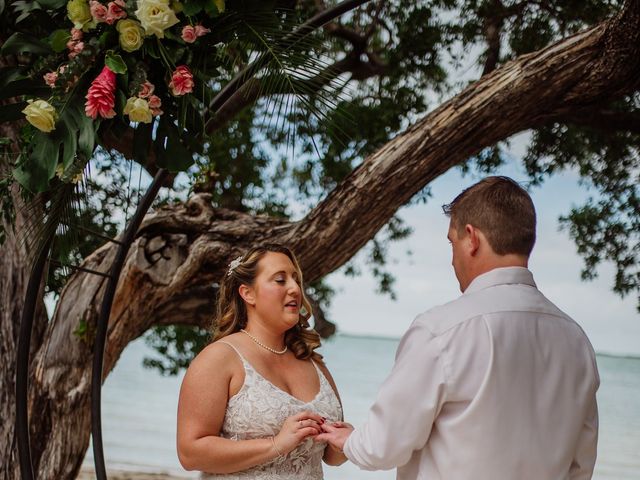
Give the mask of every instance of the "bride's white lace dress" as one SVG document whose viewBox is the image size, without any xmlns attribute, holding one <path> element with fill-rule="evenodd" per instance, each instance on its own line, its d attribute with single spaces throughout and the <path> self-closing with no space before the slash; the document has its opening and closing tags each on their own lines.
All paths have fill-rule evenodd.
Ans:
<svg viewBox="0 0 640 480">
<path fill-rule="evenodd" d="M 305 410 L 314 411 L 330 421 L 339 421 L 342 416 L 341 405 L 326 377 L 314 363 L 320 382 L 320 389 L 315 398 L 309 402 L 303 402 L 277 387 L 259 374 L 244 358 L 236 348 L 225 342 L 219 342 L 228 345 L 236 351 L 242 361 L 245 371 L 245 381 L 239 392 L 229 399 L 223 424 L 220 435 L 225 438 L 240 440 L 270 437 L 278 433 L 286 418 Z M 243 480 L 251 479 L 270 480 L 294 479 L 299 480 L 319 480 L 323 478 L 322 459 L 326 443 L 314 443 L 312 439 L 308 439 L 287 455 L 270 462 L 233 474 L 202 474 L 201 478 L 208 479 Z"/>
</svg>

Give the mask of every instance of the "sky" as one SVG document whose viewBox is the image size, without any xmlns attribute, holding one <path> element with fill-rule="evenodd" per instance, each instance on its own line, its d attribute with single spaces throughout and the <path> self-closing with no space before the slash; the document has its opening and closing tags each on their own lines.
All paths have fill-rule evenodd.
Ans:
<svg viewBox="0 0 640 480">
<path fill-rule="evenodd" d="M 360 277 L 347 277 L 339 270 L 328 277 L 328 283 L 338 291 L 327 314 L 329 319 L 337 324 L 340 332 L 349 334 L 400 337 L 417 315 L 435 306 L 457 298 L 461 293 L 451 265 L 451 249 L 446 237 L 449 220 L 442 212 L 441 205 L 448 203 L 465 188 L 480 180 L 481 176 L 469 173 L 463 176 L 459 169 L 453 169 L 430 184 L 432 196 L 426 203 L 404 207 L 398 213 L 414 231 L 408 239 L 393 243 L 389 250 L 390 265 L 388 269 L 396 278 L 395 288 L 397 300 L 392 300 L 389 296 L 376 293 L 376 283 L 365 266 Z M 540 186 L 532 187 L 529 191 L 536 207 L 538 223 L 537 239 L 529 265 L 539 289 L 553 302 L 582 326 L 598 353 L 640 356 L 640 315 L 636 308 L 638 294 L 632 294 L 622 299 L 611 291 L 615 269 L 611 264 L 604 264 L 598 268 L 599 276 L 595 281 L 584 282 L 579 278 L 583 262 L 576 252 L 576 248 L 567 231 L 559 231 L 558 217 L 569 212 L 572 206 L 576 206 L 595 192 L 578 183 L 579 176 L 570 171 L 553 176 Z M 522 134 L 512 139 L 509 153 L 513 160 L 496 172 L 524 183 L 529 181 L 519 162 L 528 139 L 527 134 Z M 364 257 L 360 255 L 357 262 L 360 267 L 364 265 Z"/>
</svg>

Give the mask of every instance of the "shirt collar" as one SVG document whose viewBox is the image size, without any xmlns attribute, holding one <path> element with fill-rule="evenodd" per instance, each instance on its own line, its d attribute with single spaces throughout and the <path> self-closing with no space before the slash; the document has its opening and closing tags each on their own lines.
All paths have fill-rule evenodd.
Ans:
<svg viewBox="0 0 640 480">
<path fill-rule="evenodd" d="M 469 294 L 487 288 L 498 285 L 515 284 L 522 284 L 536 287 L 531 271 L 524 267 L 505 267 L 501 268 L 497 268 L 478 276 L 471 282 L 463 294 Z"/>
</svg>

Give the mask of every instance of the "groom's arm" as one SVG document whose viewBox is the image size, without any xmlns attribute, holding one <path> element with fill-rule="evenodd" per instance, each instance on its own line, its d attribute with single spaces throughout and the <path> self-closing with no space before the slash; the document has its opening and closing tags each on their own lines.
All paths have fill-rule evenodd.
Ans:
<svg viewBox="0 0 640 480">
<path fill-rule="evenodd" d="M 598 432 L 598 414 L 596 397 L 594 392 L 591 404 L 586 416 L 577 446 L 575 455 L 570 469 L 569 476 L 571 480 L 590 480 L 592 477 L 596 459 Z M 599 377 L 596 384 L 599 385 Z"/>
<path fill-rule="evenodd" d="M 344 452 L 348 459 L 364 470 L 385 470 L 404 465 L 409 461 L 414 451 L 423 448 L 430 435 L 434 420 L 438 414 L 443 403 L 446 393 L 445 365 L 439 341 L 418 318 L 412 325 L 401 341 L 392 372 L 384 382 L 370 411 L 367 422 L 351 434 L 344 445 Z"/>
</svg>

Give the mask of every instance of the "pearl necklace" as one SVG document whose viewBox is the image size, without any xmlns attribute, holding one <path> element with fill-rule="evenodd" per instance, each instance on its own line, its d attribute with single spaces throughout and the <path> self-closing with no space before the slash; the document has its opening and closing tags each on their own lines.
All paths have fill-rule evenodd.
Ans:
<svg viewBox="0 0 640 480">
<path fill-rule="evenodd" d="M 288 349 L 289 348 L 285 345 L 283 350 L 276 350 L 270 347 L 265 345 L 259 341 L 259 340 L 244 329 L 240 329 L 240 331 L 250 337 L 256 344 L 265 349 L 273 353 L 278 355 L 282 355 L 286 353 Z"/>
</svg>

